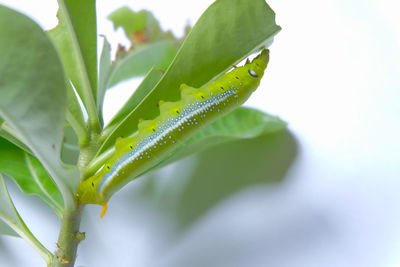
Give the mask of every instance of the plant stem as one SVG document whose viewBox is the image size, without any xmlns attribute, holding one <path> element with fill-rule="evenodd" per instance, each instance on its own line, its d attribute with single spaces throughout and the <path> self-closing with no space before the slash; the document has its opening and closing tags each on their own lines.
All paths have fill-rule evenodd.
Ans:
<svg viewBox="0 0 400 267">
<path fill-rule="evenodd" d="M 79 232 L 79 230 L 83 208 L 78 199 L 75 199 L 75 206 L 71 209 L 66 209 L 61 220 L 61 227 L 53 260 L 50 266 L 53 267 L 73 267 L 76 259 L 77 249 L 79 243 L 85 239 L 85 232 Z M 78 163 L 78 168 L 80 169 L 81 175 L 84 173 L 88 163 L 94 156 L 98 148 L 98 135 L 95 134 L 91 136 L 90 142 L 86 145 L 80 147 L 80 153 Z"/>
<path fill-rule="evenodd" d="M 85 127 L 81 125 L 71 112 L 68 109 L 67 112 L 67 120 L 76 133 L 78 137 L 79 143 L 81 145 L 86 145 L 89 141 L 89 136 Z"/>
<path fill-rule="evenodd" d="M 63 215 L 61 223 L 61 228 L 57 244 L 57 246 L 51 267 L 73 267 L 75 262 L 77 249 L 79 243 L 85 239 L 85 233 L 79 232 L 79 228 L 81 220 L 81 215 L 83 207 L 78 205 L 75 210 L 66 211 Z"/>
</svg>

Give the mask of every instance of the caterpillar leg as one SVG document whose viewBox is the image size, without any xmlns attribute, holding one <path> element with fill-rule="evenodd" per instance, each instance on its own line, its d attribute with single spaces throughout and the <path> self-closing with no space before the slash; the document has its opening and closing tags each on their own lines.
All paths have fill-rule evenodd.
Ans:
<svg viewBox="0 0 400 267">
<path fill-rule="evenodd" d="M 102 210 L 100 216 L 100 218 L 103 218 L 107 210 L 107 204 L 105 201 L 102 205 Z"/>
</svg>

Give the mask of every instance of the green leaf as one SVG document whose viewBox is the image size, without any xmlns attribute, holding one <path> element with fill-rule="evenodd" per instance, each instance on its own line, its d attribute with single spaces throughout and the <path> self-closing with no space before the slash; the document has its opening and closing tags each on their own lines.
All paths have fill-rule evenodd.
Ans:
<svg viewBox="0 0 400 267">
<path fill-rule="evenodd" d="M 103 116 L 102 114 L 104 98 L 105 93 L 108 87 L 109 76 L 111 72 L 112 68 L 111 57 L 111 47 L 106 38 L 105 36 L 104 38 L 103 48 L 102 50 L 100 58 L 99 75 L 99 86 L 97 98 L 97 105 L 98 115 L 100 119 L 101 124 L 103 124 Z"/>
<path fill-rule="evenodd" d="M 192 154 L 207 150 L 220 144 L 233 141 L 240 139 L 249 139 L 258 137 L 262 135 L 276 132 L 285 129 L 286 123 L 277 117 L 269 115 L 261 111 L 255 109 L 240 107 L 214 122 L 203 129 L 178 147 L 177 147 L 175 151 L 163 158 L 158 165 L 148 169 L 145 173 L 153 169 L 162 167 Z"/>
<path fill-rule="evenodd" d="M 83 115 L 82 110 L 76 95 L 72 86 L 68 81 L 67 84 L 67 89 L 68 99 L 67 104 L 68 102 L 67 111 L 67 120 L 71 126 L 73 128 L 79 139 L 81 144 L 86 144 L 89 140 L 88 132 L 87 131 L 84 118 Z"/>
<path fill-rule="evenodd" d="M 33 194 L 38 196 L 52 207 L 56 211 L 58 215 L 61 215 L 63 208 L 63 202 L 61 194 L 51 178 L 37 159 L 33 156 L 25 152 L 2 138 L 0 138 L 0 172 L 6 175 L 14 180 L 24 194 Z"/>
<path fill-rule="evenodd" d="M 0 96 L 0 115 L 12 128 L 40 161 L 56 183 L 63 196 L 65 206 L 74 205 L 73 196 L 78 183 L 78 169 L 65 169 L 62 165 L 59 157 L 67 106 L 66 100 L 67 96 L 63 69 L 56 51 L 48 37 L 38 25 L 27 17 L 4 6 L 0 6 Z"/>
<path fill-rule="evenodd" d="M 161 80 L 157 85 L 143 100 L 113 131 L 108 137 L 100 149 L 97 155 L 110 150 L 119 136 L 129 136 L 136 131 L 139 118 L 152 119 L 160 113 L 156 107 L 159 100 L 170 101 L 177 101 L 180 97 L 179 85 L 183 83 L 196 87 L 200 87 L 214 78 L 225 73 L 234 64 L 240 61 L 253 52 L 271 41 L 273 37 L 281 28 L 275 24 L 275 14 L 263 0 L 246 1 L 240 0 L 217 0 L 206 10 L 188 35 L 174 60 Z"/>
<path fill-rule="evenodd" d="M 45 259 L 48 264 L 52 257 L 51 253 L 34 237 L 25 224 L 15 208 L 13 203 L 10 197 L 4 180 L 0 173 L 0 219 L 4 221 L 14 231 L 21 237 L 25 239 L 30 245 L 38 251 L 41 256 Z"/>
<path fill-rule="evenodd" d="M 59 0 L 59 11 L 58 15 L 59 19 L 59 24 L 53 29 L 48 32 L 57 49 L 67 75 L 71 80 L 87 111 L 89 116 L 89 120 L 93 126 L 98 127 L 98 123 L 96 110 L 97 86 L 97 42 L 96 19 L 95 0 L 88 0 L 84 1 L 74 0 Z"/>
<path fill-rule="evenodd" d="M 152 68 L 135 91 L 124 105 L 111 120 L 105 129 L 104 134 L 107 135 L 107 130 L 110 131 L 114 127 L 120 123 L 140 102 L 151 90 L 158 82 L 161 78 L 163 74 L 159 71 L 153 68 Z"/>
<path fill-rule="evenodd" d="M 108 88 L 112 87 L 120 82 L 133 77 L 143 76 L 153 67 L 162 70 L 166 70 L 176 54 L 178 50 L 178 43 L 174 41 L 160 41 L 143 47 L 135 50 L 122 59 L 116 62 L 111 73 L 107 87 Z"/>
<path fill-rule="evenodd" d="M 0 117 L 0 138 L 1 137 L 7 140 L 20 148 L 26 152 L 30 154 L 32 154 L 31 150 L 23 143 L 12 128 L 8 126 L 5 122 L 1 122 L 2 121 Z"/>
<path fill-rule="evenodd" d="M 78 142 L 78 139 L 76 134 L 70 126 L 65 126 L 64 131 L 64 135 L 61 153 L 61 159 L 64 163 L 72 165 L 76 165 L 78 161 L 80 150 Z"/>
</svg>

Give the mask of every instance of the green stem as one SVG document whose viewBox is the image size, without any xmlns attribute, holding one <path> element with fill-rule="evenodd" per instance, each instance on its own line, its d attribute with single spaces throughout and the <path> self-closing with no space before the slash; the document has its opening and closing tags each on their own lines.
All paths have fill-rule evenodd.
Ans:
<svg viewBox="0 0 400 267">
<path fill-rule="evenodd" d="M 75 206 L 71 209 L 67 208 L 63 214 L 61 221 L 61 227 L 58 240 L 51 267 L 73 267 L 76 259 L 77 250 L 79 243 L 85 239 L 85 233 L 79 232 L 79 230 L 83 205 L 80 204 L 78 198 L 75 201 Z M 82 178 L 88 163 L 94 156 L 99 146 L 98 143 L 98 134 L 93 134 L 90 139 L 91 141 L 86 145 L 80 148 L 81 150 L 78 162 L 78 166 L 81 173 L 81 180 Z"/>
<path fill-rule="evenodd" d="M 73 267 L 75 262 L 78 244 L 85 239 L 85 233 L 79 232 L 79 228 L 81 220 L 81 215 L 83 207 L 78 204 L 77 205 L 76 209 L 70 211 L 66 211 L 63 215 L 61 223 L 61 228 L 52 264 L 49 266 L 54 267 Z"/>
<path fill-rule="evenodd" d="M 86 145 L 89 141 L 89 136 L 87 132 L 86 128 L 81 125 L 69 110 L 67 110 L 67 120 L 76 133 L 78 137 L 79 145 Z"/>
<path fill-rule="evenodd" d="M 77 60 L 78 64 L 76 66 L 78 72 L 82 74 L 80 78 L 82 83 L 82 90 L 83 94 L 82 99 L 87 111 L 88 115 L 88 122 L 91 127 L 91 131 L 99 133 L 100 129 L 100 124 L 97 115 L 95 100 L 93 94 L 92 89 L 87 71 L 77 37 L 73 26 L 71 20 L 67 7 L 64 0 L 58 0 L 59 10 L 65 20 L 65 24 L 70 34 L 71 39 L 74 51 L 73 56 L 75 56 Z"/>
</svg>

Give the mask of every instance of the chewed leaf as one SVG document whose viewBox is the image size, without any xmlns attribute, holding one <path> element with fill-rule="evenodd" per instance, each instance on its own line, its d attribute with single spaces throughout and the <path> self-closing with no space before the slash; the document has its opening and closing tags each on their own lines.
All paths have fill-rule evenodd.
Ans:
<svg viewBox="0 0 400 267">
<path fill-rule="evenodd" d="M 121 26 L 131 43 L 129 49 L 119 45 L 113 66 L 113 70 L 109 78 L 107 88 L 112 86 L 128 78 L 140 76 L 145 74 L 153 67 L 164 70 L 168 67 L 175 55 L 179 47 L 182 40 L 177 39 L 170 31 L 163 31 L 160 26 L 159 23 L 152 13 L 146 10 L 141 10 L 137 12 L 133 11 L 127 7 L 122 7 L 111 13 L 108 17 L 112 22 L 115 30 Z"/>
<path fill-rule="evenodd" d="M 137 12 L 133 11 L 127 7 L 122 7 L 111 13 L 108 17 L 113 23 L 115 29 L 122 27 L 124 31 L 127 38 L 131 40 L 132 44 L 132 48 L 135 49 L 135 45 L 146 43 L 150 43 L 161 40 L 174 40 L 175 38 L 170 31 L 164 32 L 161 28 L 157 20 L 150 11 L 142 10 Z"/>
</svg>

